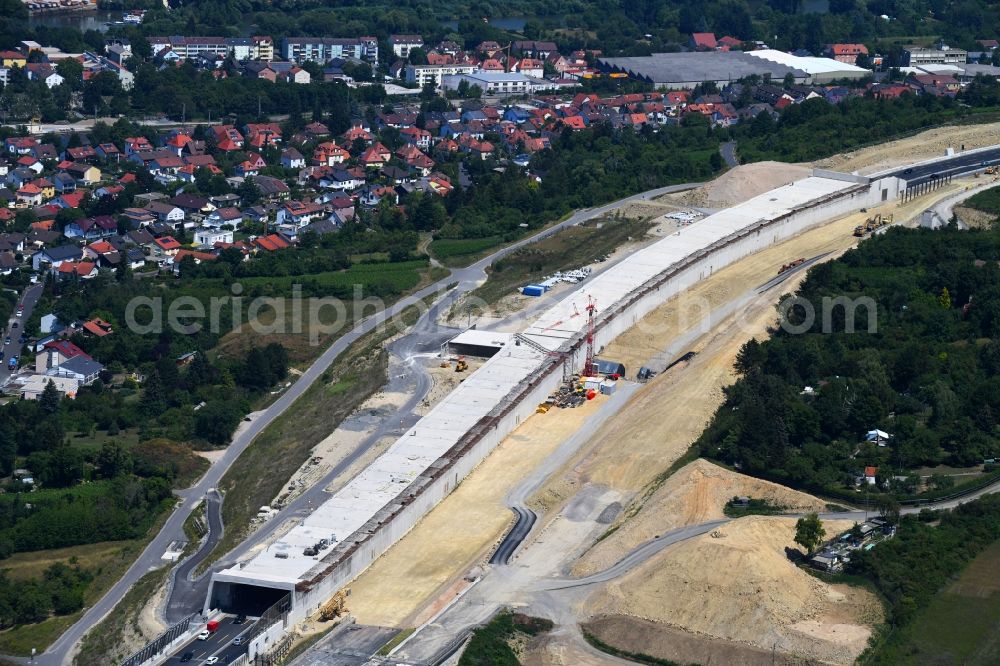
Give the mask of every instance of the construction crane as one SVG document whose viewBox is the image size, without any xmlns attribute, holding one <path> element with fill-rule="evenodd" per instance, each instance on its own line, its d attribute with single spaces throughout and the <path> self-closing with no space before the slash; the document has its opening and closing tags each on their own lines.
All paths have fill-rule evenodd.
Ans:
<svg viewBox="0 0 1000 666">
<path fill-rule="evenodd" d="M 350 588 L 344 588 L 333 595 L 319 610 L 319 617 L 320 621 L 329 621 L 338 618 L 346 612 L 346 599 L 350 594 Z"/>
<path fill-rule="evenodd" d="M 584 368 L 584 375 L 590 376 L 593 371 L 594 365 L 594 314 L 596 310 L 596 305 L 594 299 L 588 295 L 588 303 L 585 309 L 588 314 L 585 363 Z"/>
</svg>

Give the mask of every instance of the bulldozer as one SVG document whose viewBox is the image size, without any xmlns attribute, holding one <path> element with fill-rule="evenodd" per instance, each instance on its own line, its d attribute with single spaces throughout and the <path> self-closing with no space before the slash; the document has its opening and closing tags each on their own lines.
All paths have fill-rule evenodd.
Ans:
<svg viewBox="0 0 1000 666">
<path fill-rule="evenodd" d="M 336 593 L 324 604 L 319 608 L 319 620 L 326 622 L 337 618 L 347 612 L 346 599 L 350 594 L 350 588 L 344 588 Z"/>
<path fill-rule="evenodd" d="M 455 372 L 462 372 L 468 369 L 468 364 L 464 357 L 459 357 L 456 363 Z"/>
<path fill-rule="evenodd" d="M 997 166 L 989 166 L 984 170 L 984 174 L 989 175 L 994 175 L 998 173 L 999 171 Z"/>
</svg>

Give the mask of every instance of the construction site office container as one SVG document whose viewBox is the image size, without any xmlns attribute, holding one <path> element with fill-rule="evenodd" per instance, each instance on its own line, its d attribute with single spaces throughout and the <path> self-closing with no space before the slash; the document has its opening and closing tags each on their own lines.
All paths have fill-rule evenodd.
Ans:
<svg viewBox="0 0 1000 666">
<path fill-rule="evenodd" d="M 522 294 L 528 296 L 541 297 L 545 292 L 545 288 L 540 285 L 528 285 L 522 288 Z"/>
</svg>

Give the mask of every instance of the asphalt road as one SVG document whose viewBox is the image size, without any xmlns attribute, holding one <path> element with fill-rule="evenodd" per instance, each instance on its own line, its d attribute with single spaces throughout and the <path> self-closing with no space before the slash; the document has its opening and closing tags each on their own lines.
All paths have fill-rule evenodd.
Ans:
<svg viewBox="0 0 1000 666">
<path fill-rule="evenodd" d="M 907 181 L 908 186 L 929 182 L 937 177 L 967 173 L 989 165 L 1000 165 L 1000 147 L 996 147 L 974 152 L 970 154 L 961 154 L 951 158 L 927 164 L 923 163 L 909 167 L 893 170 L 880 175 L 889 175 L 896 176 Z"/>
<path fill-rule="evenodd" d="M 32 284 L 27 286 L 21 295 L 17 303 L 23 307 L 23 315 L 18 317 L 15 310 L 3 331 L 4 340 L 10 337 L 11 343 L 7 345 L 2 345 L 3 359 L 0 365 L 0 386 L 5 385 L 9 379 L 11 374 L 9 370 L 8 361 L 12 355 L 22 356 L 23 345 L 17 342 L 23 330 L 24 323 L 30 317 L 44 289 L 43 284 Z M 14 323 L 17 323 L 17 328 L 13 328 Z"/>
<path fill-rule="evenodd" d="M 493 565 L 506 565 L 517 548 L 528 535 L 538 516 L 532 510 L 522 506 L 512 506 L 511 509 L 517 517 L 515 523 L 489 561 Z"/>
<path fill-rule="evenodd" d="M 454 269 L 450 275 L 398 301 L 383 313 L 366 318 L 331 344 L 282 396 L 259 414 L 230 444 L 224 453 L 194 486 L 177 492 L 178 504 L 161 529 L 117 583 L 39 656 L 33 662 L 42 666 L 56 666 L 70 662 L 74 647 L 87 631 L 107 615 L 135 582 L 146 573 L 163 565 L 161 557 L 172 541 L 184 538 L 183 524 L 197 502 L 215 488 L 221 478 L 257 435 L 286 410 L 316 381 L 335 359 L 356 341 L 376 328 L 384 318 L 396 316 L 425 297 L 445 292 L 448 284 L 458 283 L 445 297 L 448 302 L 473 289 L 486 277 L 485 269 L 495 261 L 515 250 L 556 233 L 562 229 L 604 214 L 627 204 L 697 187 L 701 183 L 688 183 L 653 189 L 601 206 L 577 211 L 566 219 L 538 233 L 507 246 L 465 268 Z M 190 612 L 201 610 L 201 601 L 186 610 Z M 263 530 L 259 530 L 251 539 L 260 538 Z"/>
<path fill-rule="evenodd" d="M 728 168 L 733 168 L 739 166 L 739 160 L 736 153 L 737 145 L 736 141 L 730 141 L 721 144 L 719 148 L 720 155 Z"/>
<path fill-rule="evenodd" d="M 218 656 L 220 665 L 226 664 L 237 656 L 246 652 L 246 646 L 232 646 L 234 639 L 249 628 L 251 620 L 239 625 L 233 624 L 233 616 L 222 616 L 218 630 L 210 635 L 207 640 L 192 639 L 175 650 L 172 656 L 166 659 L 163 663 L 167 666 L 179 666 L 183 663 L 188 663 L 192 666 L 199 666 L 212 656 Z M 182 662 L 183 656 L 191 652 L 191 659 L 187 662 Z"/>
</svg>

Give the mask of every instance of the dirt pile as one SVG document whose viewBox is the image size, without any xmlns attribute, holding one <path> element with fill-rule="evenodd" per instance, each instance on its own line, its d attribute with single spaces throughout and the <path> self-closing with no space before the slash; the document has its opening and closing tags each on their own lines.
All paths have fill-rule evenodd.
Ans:
<svg viewBox="0 0 1000 666">
<path fill-rule="evenodd" d="M 738 166 L 728 171 L 714 180 L 694 190 L 675 196 L 675 200 L 684 204 L 696 207 L 721 208 L 729 207 L 773 189 L 810 176 L 812 171 L 810 166 L 767 161 Z"/>
<path fill-rule="evenodd" d="M 633 506 L 626 510 L 610 536 L 599 542 L 580 559 L 573 569 L 574 575 L 587 575 L 604 569 L 618 561 L 633 548 L 657 535 L 682 526 L 701 523 L 724 517 L 723 507 L 735 496 L 745 496 L 766 501 L 772 505 L 783 507 L 789 512 L 823 511 L 825 503 L 814 497 L 777 484 L 733 472 L 699 458 L 679 470 L 646 497 L 641 496 Z"/>
<path fill-rule="evenodd" d="M 786 652 L 837 664 L 850 664 L 865 647 L 871 631 L 866 624 L 879 620 L 880 609 L 873 595 L 863 590 L 825 584 L 794 565 L 786 556 L 785 549 L 794 547 L 794 519 L 756 516 L 739 519 L 710 533 L 670 547 L 621 578 L 611 582 L 587 601 L 587 607 L 597 614 L 629 616 L 719 638 Z M 825 522 L 828 534 L 851 527 L 847 521 Z M 633 650 L 643 652 L 643 645 L 634 645 Z"/>
</svg>

